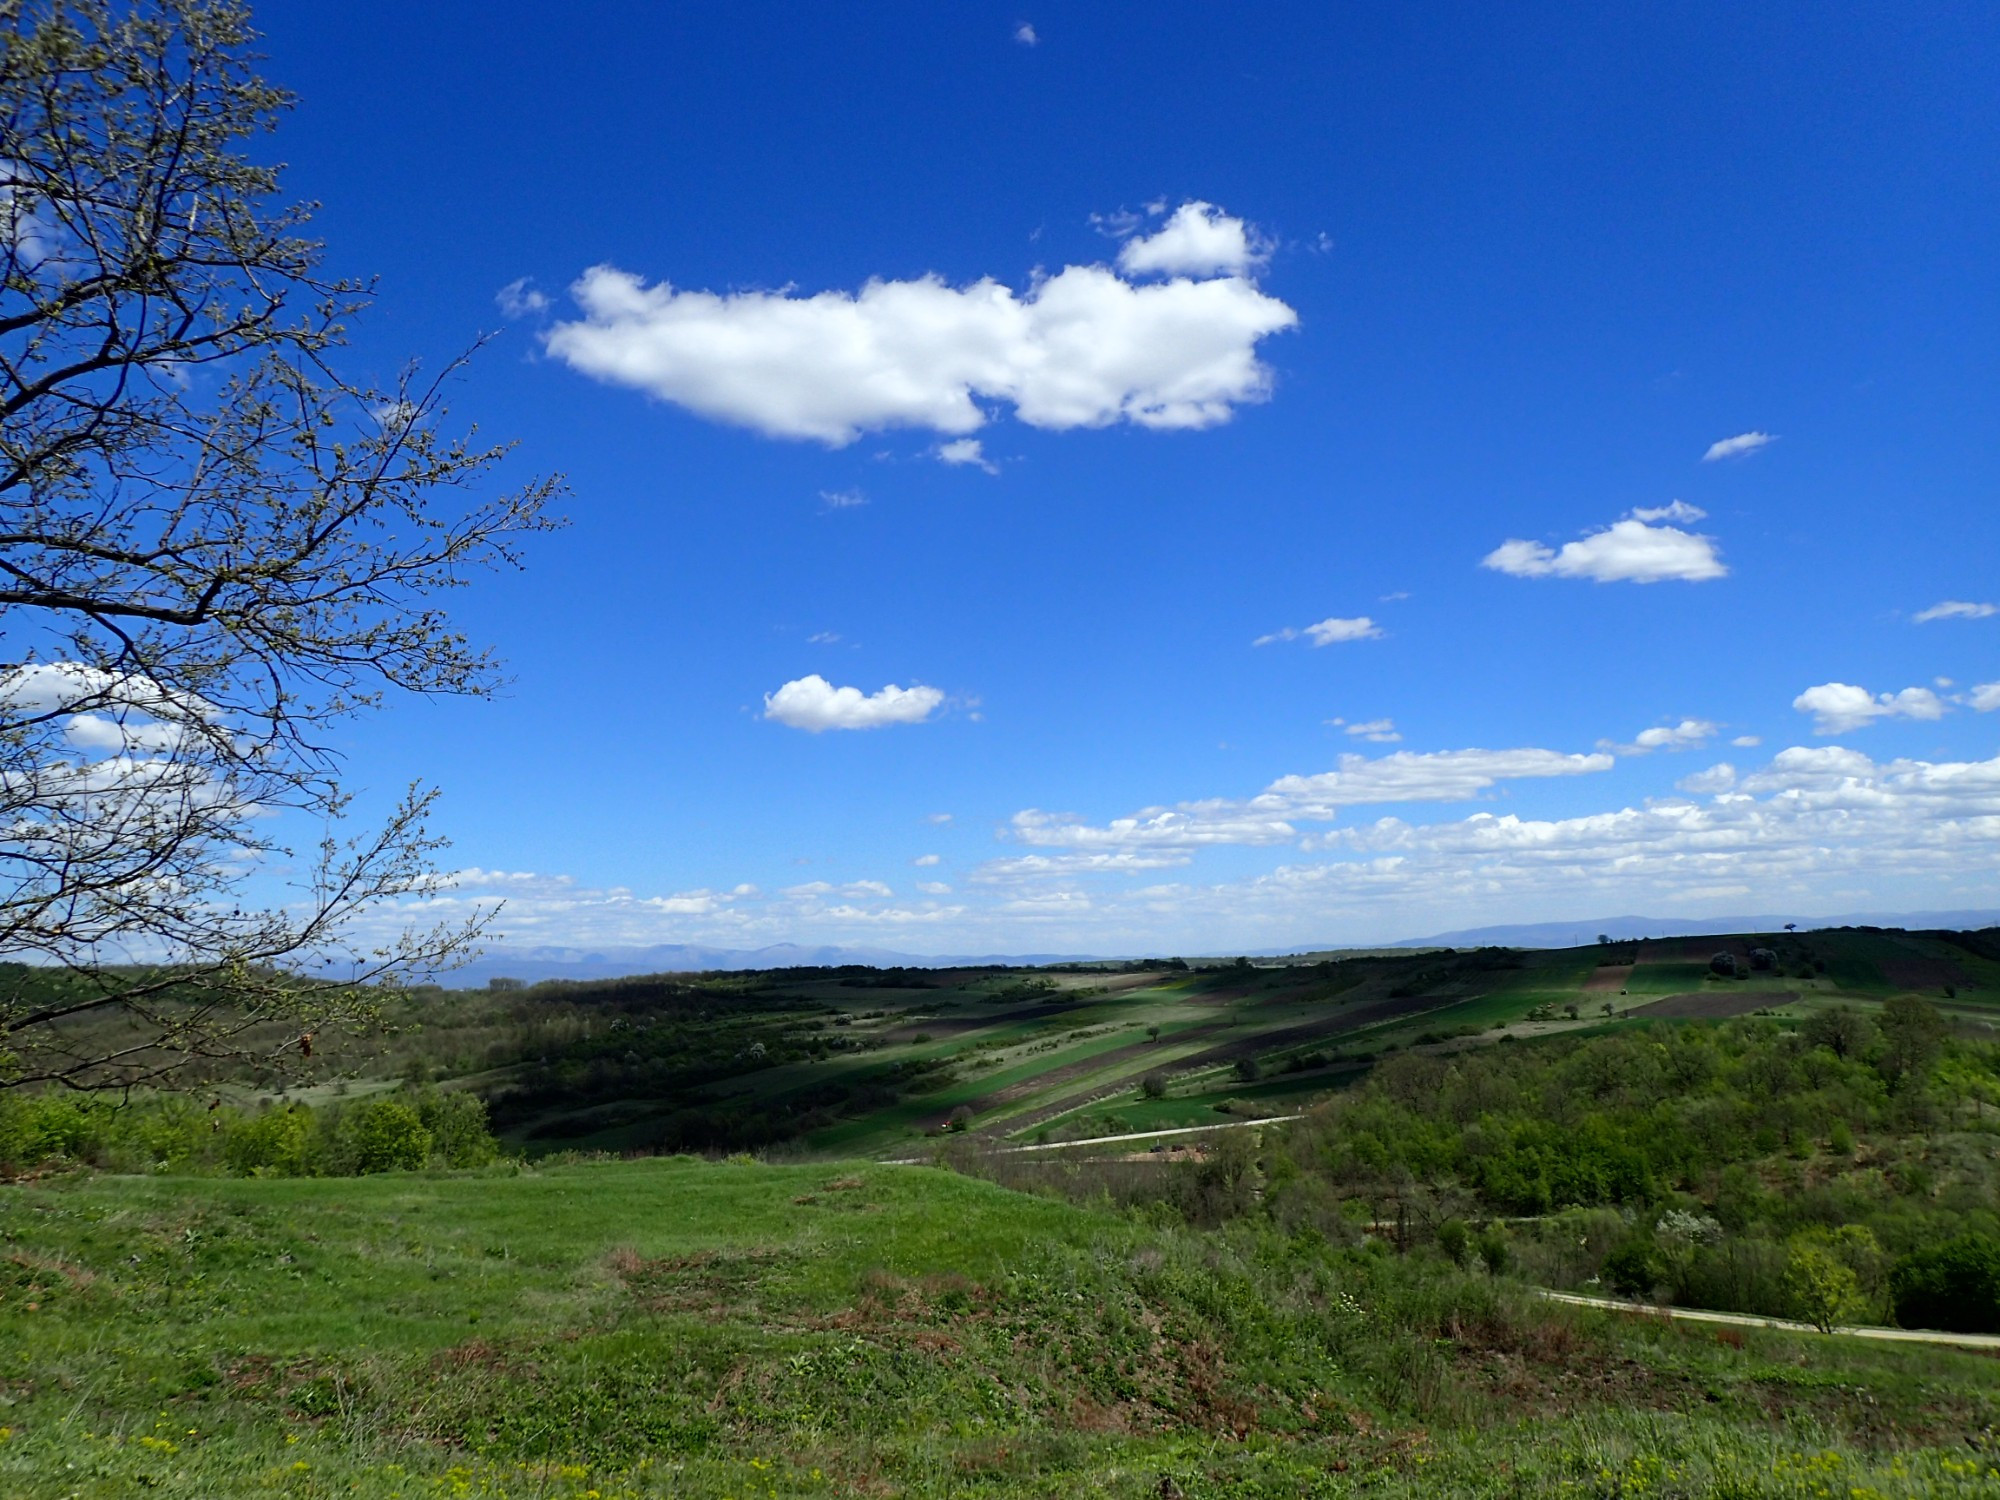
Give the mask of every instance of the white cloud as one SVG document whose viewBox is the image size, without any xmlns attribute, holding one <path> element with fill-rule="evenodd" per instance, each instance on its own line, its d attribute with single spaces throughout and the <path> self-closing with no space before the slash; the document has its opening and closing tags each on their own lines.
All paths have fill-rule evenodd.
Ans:
<svg viewBox="0 0 2000 1500">
<path fill-rule="evenodd" d="M 691 941 L 746 948 L 769 943 L 874 941 L 879 933 L 924 934 L 912 951 L 1225 951 L 1326 941 L 1361 944 L 1492 922 L 1543 921 L 1593 910 L 1768 911 L 1800 917 L 1858 910 L 1994 905 L 2000 894 L 2000 758 L 1975 762 L 1876 761 L 1843 745 L 1786 748 L 1758 770 L 1712 766 L 1660 799 L 1559 818 L 1523 817 L 1494 808 L 1423 824 L 1388 816 L 1316 836 L 1317 852 L 1248 877 L 1196 882 L 1172 873 L 1195 856 L 1194 844 L 1031 849 L 982 867 L 962 904 L 942 882 L 927 882 L 901 901 L 882 882 L 816 883 L 761 897 L 753 887 L 685 890 L 657 898 L 581 887 L 564 876 L 461 871 L 465 886 L 379 912 L 385 935 L 412 919 L 451 920 L 505 895 L 505 941 L 573 946 Z"/>
<path fill-rule="evenodd" d="M 1370 617 L 1329 618 L 1302 628 L 1286 627 L 1255 639 L 1252 644 L 1256 646 L 1305 638 L 1315 647 L 1323 647 L 1331 644 L 1382 637 L 1384 633 Z"/>
<path fill-rule="evenodd" d="M 195 695 L 168 688 L 144 675 L 112 672 L 78 663 L 59 661 L 21 664 L 0 671 L 0 712 L 36 716 L 83 713 L 97 710 L 134 711 L 164 719 L 214 721 L 215 708 Z"/>
<path fill-rule="evenodd" d="M 1511 538 L 1481 560 L 1484 567 L 1518 577 L 1588 578 L 1597 582 L 1626 581 L 1644 584 L 1667 580 L 1702 581 L 1724 577 L 1728 573 L 1711 538 L 1628 518 L 1555 550 L 1537 542 Z"/>
<path fill-rule="evenodd" d="M 1749 455 L 1777 440 L 1776 436 L 1760 431 L 1752 431 L 1713 442 L 1703 454 L 1702 462 L 1714 462 Z"/>
<path fill-rule="evenodd" d="M 1035 28 L 1031 23 L 1023 22 L 1017 26 L 1013 34 L 1014 39 L 1019 43 L 1026 46 L 1032 47 L 1038 44 L 1039 38 Z"/>
<path fill-rule="evenodd" d="M 1731 764 L 1723 761 L 1702 772 L 1685 777 L 1676 783 L 1678 789 L 1691 794 L 1702 795 L 1712 795 L 1726 792 L 1734 786 L 1737 779 L 1737 772 Z"/>
<path fill-rule="evenodd" d="M 1746 734 L 1732 738 L 1731 745 L 1740 748 L 1754 748 L 1761 745 L 1761 736 Z"/>
<path fill-rule="evenodd" d="M 942 691 L 919 684 L 906 689 L 891 683 L 871 695 L 851 686 L 836 687 L 817 674 L 787 682 L 764 699 L 766 719 L 811 732 L 872 729 L 894 724 L 923 722 L 944 702 Z"/>
<path fill-rule="evenodd" d="M 1666 506 L 1652 508 L 1636 507 L 1629 513 L 1632 518 L 1649 523 L 1663 521 L 1685 524 L 1690 524 L 1705 519 L 1708 514 L 1705 510 L 1676 498 Z"/>
<path fill-rule="evenodd" d="M 822 490 L 818 493 L 825 512 L 860 507 L 869 503 L 866 494 L 858 488 L 850 488 L 845 490 L 831 491 Z"/>
<path fill-rule="evenodd" d="M 915 857 L 911 862 L 914 866 L 921 867 L 938 866 L 942 861 L 942 857 L 934 852 Z"/>
<path fill-rule="evenodd" d="M 1402 737 L 1396 730 L 1392 719 L 1385 718 L 1345 725 L 1344 730 L 1347 735 L 1376 743 L 1386 743 L 1399 742 Z"/>
<path fill-rule="evenodd" d="M 1278 778 L 1255 798 L 1213 799 L 1145 809 L 1102 826 L 1088 825 L 1076 816 L 1028 809 L 1014 815 L 1009 832 L 1019 841 L 1033 846 L 1115 850 L 1158 848 L 1186 849 L 1214 845 L 1271 845 L 1296 839 L 1298 822 L 1332 822 L 1342 807 L 1393 802 L 1466 800 L 1488 790 L 1501 780 L 1578 775 L 1608 770 L 1616 763 L 1610 754 L 1577 755 L 1538 749 L 1495 751 L 1470 749 L 1427 753 L 1401 751 L 1377 758 L 1344 753 L 1335 771 Z"/>
<path fill-rule="evenodd" d="M 775 436 L 846 445 L 865 431 L 911 426 L 963 438 L 990 420 L 984 402 L 1009 404 L 1022 422 L 1052 431 L 1125 422 L 1154 429 L 1201 428 L 1227 421 L 1239 405 L 1267 398 L 1271 376 L 1254 352 L 1259 339 L 1297 324 L 1297 313 L 1241 276 L 1135 284 L 1104 266 L 1069 266 L 1020 294 L 990 278 L 957 288 L 934 275 L 906 281 L 871 281 L 858 292 L 685 292 L 603 264 L 586 271 L 571 288 L 583 318 L 555 324 L 544 337 L 551 354 L 596 379 L 637 389 L 706 417 Z"/>
<path fill-rule="evenodd" d="M 807 643 L 812 644 L 837 644 L 843 639 L 838 633 L 829 631 L 819 631 L 807 637 Z"/>
<path fill-rule="evenodd" d="M 187 742 L 188 732 L 180 723 L 149 721 L 137 723 L 97 714 L 86 713 L 71 717 L 64 723 L 63 732 L 67 741 L 80 750 L 109 752 L 115 754 L 154 753 L 172 751 Z"/>
<path fill-rule="evenodd" d="M 576 885 L 572 876 L 565 875 L 552 876 L 526 871 L 490 870 L 474 866 L 438 875 L 431 883 L 431 889 L 493 891 L 549 897 L 570 895 Z"/>
<path fill-rule="evenodd" d="M 505 317 L 520 318 L 543 312 L 549 305 L 549 299 L 545 294 L 533 287 L 531 278 L 521 277 L 501 288 L 495 295 L 495 302 Z"/>
<path fill-rule="evenodd" d="M 1628 744 L 1615 744 L 1609 741 L 1599 741 L 1600 748 L 1628 756 L 1644 755 L 1656 750 L 1676 751 L 1700 746 L 1717 733 L 1721 726 L 1711 721 L 1688 718 L 1676 725 L 1655 727 L 1642 731 Z"/>
<path fill-rule="evenodd" d="M 939 445 L 934 451 L 939 460 L 947 465 L 962 466 L 968 465 L 975 466 L 990 474 L 999 474 L 999 467 L 985 456 L 981 439 L 967 437 L 948 441 Z"/>
<path fill-rule="evenodd" d="M 1913 617 L 1913 623 L 1921 624 L 1948 618 L 1980 619 L 1990 617 L 2000 612 L 2000 606 L 1991 603 L 1945 600 L 1920 612 Z"/>
<path fill-rule="evenodd" d="M 1827 735 L 1846 733 L 1887 717 L 1935 721 L 1943 716 L 1945 704 L 1930 688 L 1910 687 L 1899 692 L 1872 695 L 1863 687 L 1831 681 L 1805 690 L 1792 701 L 1794 709 L 1815 716 L 1815 734 Z"/>
<path fill-rule="evenodd" d="M 1975 686 L 1970 693 L 1967 700 L 1973 710 L 1983 712 L 2000 711 L 2000 681 Z"/>
<path fill-rule="evenodd" d="M 926 822 L 939 826 L 950 824 L 953 820 L 954 814 L 947 812 L 939 812 L 926 815 Z"/>
<path fill-rule="evenodd" d="M 948 894 L 952 893 L 952 887 L 947 883 L 939 881 L 922 881 L 917 883 L 917 889 L 924 894 L 935 896 Z"/>
<path fill-rule="evenodd" d="M 987 861 L 973 872 L 971 878 L 975 883 L 994 884 L 1058 877 L 1066 878 L 1081 874 L 1134 873 L 1184 866 L 1190 862 L 1192 856 L 1184 851 L 1160 850 L 1140 852 L 1128 851 L 1015 856 Z"/>
<path fill-rule="evenodd" d="M 1193 201 L 1182 204 L 1156 233 L 1127 240 L 1120 252 L 1117 266 L 1128 275 L 1157 274 L 1206 276 L 1220 273 L 1242 277 L 1266 259 L 1269 248 L 1254 235 L 1245 221 L 1228 215 L 1207 202 Z"/>
<path fill-rule="evenodd" d="M 893 888 L 879 881 L 863 880 L 843 884 L 815 881 L 784 888 L 779 894 L 794 901 L 815 901 L 831 896 L 847 900 L 893 898 Z"/>
</svg>

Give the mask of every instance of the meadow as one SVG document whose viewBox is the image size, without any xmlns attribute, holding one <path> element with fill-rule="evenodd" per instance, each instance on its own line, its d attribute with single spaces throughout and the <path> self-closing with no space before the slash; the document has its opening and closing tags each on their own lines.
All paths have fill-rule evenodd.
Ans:
<svg viewBox="0 0 2000 1500">
<path fill-rule="evenodd" d="M 1214 1231 L 1017 1193 L 933 1168 L 654 1160 L 335 1180 L 72 1177 L 0 1189 L 6 1277 L 0 1300 L 0 1489 L 17 1496 L 494 1496 L 1047 1495 L 1920 1495 L 2000 1493 L 2000 1457 L 1985 1447 L 2000 1413 L 1991 1360 L 1963 1353 L 1637 1321 L 1539 1303 L 1518 1284 L 1444 1263 L 1239 1223 Z"/>
</svg>

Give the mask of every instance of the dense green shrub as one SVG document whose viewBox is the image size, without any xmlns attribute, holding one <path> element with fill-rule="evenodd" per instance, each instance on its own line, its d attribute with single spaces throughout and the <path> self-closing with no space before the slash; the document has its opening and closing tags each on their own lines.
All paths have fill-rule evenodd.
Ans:
<svg viewBox="0 0 2000 1500">
<path fill-rule="evenodd" d="M 382 1171 L 421 1168 L 431 1155 L 432 1138 L 416 1108 L 395 1098 L 377 1098 L 346 1105 L 334 1113 L 323 1149 L 322 1159 L 329 1175 L 364 1175 Z"/>
<path fill-rule="evenodd" d="M 488 1127 L 486 1106 L 478 1096 L 464 1091 L 442 1093 L 426 1088 L 418 1096 L 417 1111 L 423 1128 L 430 1133 L 432 1155 L 444 1165 L 455 1168 L 467 1168 L 485 1165 L 495 1159 L 499 1149 Z"/>
<path fill-rule="evenodd" d="M 224 1147 L 224 1160 L 230 1171 L 243 1175 L 311 1176 L 317 1150 L 317 1131 L 313 1112 L 301 1106 L 275 1107 L 241 1121 L 229 1132 Z"/>
<path fill-rule="evenodd" d="M 1891 1272 L 1890 1283 L 1896 1318 L 1903 1326 L 1965 1332 L 2000 1333 L 2000 1240 L 1985 1235 L 1969 1234 L 1900 1258 Z"/>
<path fill-rule="evenodd" d="M 0 1178 L 78 1165 L 116 1171 L 222 1172 L 248 1176 L 339 1176 L 434 1166 L 469 1169 L 494 1161 L 499 1147 L 487 1127 L 485 1105 L 474 1095 L 425 1088 L 312 1108 L 299 1102 L 247 1109 L 175 1095 L 144 1097 L 128 1101 L 66 1094 L 0 1093 Z"/>
</svg>

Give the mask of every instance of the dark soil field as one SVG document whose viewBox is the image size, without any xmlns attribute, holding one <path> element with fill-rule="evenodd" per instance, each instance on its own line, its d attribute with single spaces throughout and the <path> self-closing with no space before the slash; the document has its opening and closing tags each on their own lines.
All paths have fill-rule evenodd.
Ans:
<svg viewBox="0 0 2000 1500">
<path fill-rule="evenodd" d="M 1660 1019 L 1720 1019 L 1750 1014 L 1758 1010 L 1790 1003 L 1798 999 L 1797 993 L 1787 991 L 1754 990 L 1720 990 L 1713 992 L 1701 992 L 1672 995 L 1634 1009 L 1632 1015 Z"/>
</svg>

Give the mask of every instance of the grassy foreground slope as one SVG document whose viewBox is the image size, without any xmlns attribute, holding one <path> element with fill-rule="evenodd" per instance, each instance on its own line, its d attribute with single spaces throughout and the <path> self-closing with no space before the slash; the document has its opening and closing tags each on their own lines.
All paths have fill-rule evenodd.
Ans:
<svg viewBox="0 0 2000 1500">
<path fill-rule="evenodd" d="M 0 1490 L 8 1496 L 510 1496 L 1047 1495 L 2000 1495 L 1995 1363 L 1974 1355 L 1620 1321 L 1541 1303 L 1506 1281 L 1242 1225 L 1207 1233 L 1018 1194 L 932 1169 L 651 1160 L 484 1174 L 296 1180 L 76 1177 L 0 1188 Z"/>
</svg>

